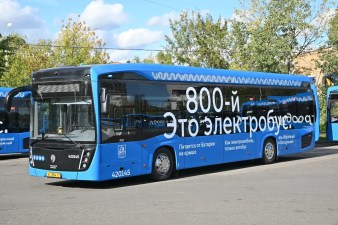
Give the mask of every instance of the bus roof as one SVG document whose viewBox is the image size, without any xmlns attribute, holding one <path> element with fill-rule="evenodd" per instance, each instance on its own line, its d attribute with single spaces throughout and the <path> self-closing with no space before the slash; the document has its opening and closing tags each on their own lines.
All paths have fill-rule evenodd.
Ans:
<svg viewBox="0 0 338 225">
<path fill-rule="evenodd" d="M 105 65 L 95 65 L 91 66 L 92 74 L 96 74 L 98 76 L 105 74 L 123 72 L 133 72 L 141 75 L 150 80 L 174 82 L 191 82 L 212 83 L 235 84 L 260 85 L 263 86 L 290 86 L 299 87 L 307 83 L 313 83 L 315 82 L 314 78 L 300 75 L 295 75 L 271 73 L 254 72 L 230 70 L 218 69 L 203 68 L 184 66 L 173 66 L 157 64 L 107 64 Z M 98 77 L 93 77 L 95 81 Z"/>
<path fill-rule="evenodd" d="M 328 94 L 330 92 L 337 92 L 338 90 L 338 86 L 332 86 L 328 88 L 327 90 Z"/>
<path fill-rule="evenodd" d="M 14 88 L 4 87 L 0 87 L 0 97 L 5 97 L 9 91 L 10 91 Z M 30 92 L 22 92 L 18 93 L 15 97 L 16 98 L 23 98 L 28 97 L 30 96 Z"/>
</svg>

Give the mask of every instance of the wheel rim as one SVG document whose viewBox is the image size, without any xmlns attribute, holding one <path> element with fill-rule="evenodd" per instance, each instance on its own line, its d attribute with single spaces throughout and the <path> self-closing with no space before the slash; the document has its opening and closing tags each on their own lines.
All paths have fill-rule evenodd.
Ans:
<svg viewBox="0 0 338 225">
<path fill-rule="evenodd" d="M 162 153 L 158 155 L 155 161 L 155 166 L 157 173 L 161 175 L 165 175 L 170 169 L 170 159 L 167 154 Z"/>
<path fill-rule="evenodd" d="M 265 154 L 267 159 L 272 160 L 274 157 L 274 153 L 275 153 L 274 149 L 274 145 L 270 142 L 268 142 L 265 146 L 265 150 L 264 148 Z"/>
</svg>

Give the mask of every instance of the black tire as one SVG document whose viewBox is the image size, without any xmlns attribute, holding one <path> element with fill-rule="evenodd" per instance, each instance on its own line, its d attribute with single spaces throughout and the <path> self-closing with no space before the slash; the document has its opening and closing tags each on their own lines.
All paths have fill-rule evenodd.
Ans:
<svg viewBox="0 0 338 225">
<path fill-rule="evenodd" d="M 157 181 L 161 181 L 169 179 L 173 173 L 174 169 L 174 159 L 172 154 L 170 150 L 166 148 L 159 148 L 155 153 L 153 158 L 152 167 L 152 171 L 151 176 L 153 180 Z"/>
<path fill-rule="evenodd" d="M 265 140 L 263 148 L 263 155 L 262 160 L 264 164 L 270 164 L 275 162 L 276 160 L 277 153 L 275 141 L 271 138 L 269 138 Z"/>
</svg>

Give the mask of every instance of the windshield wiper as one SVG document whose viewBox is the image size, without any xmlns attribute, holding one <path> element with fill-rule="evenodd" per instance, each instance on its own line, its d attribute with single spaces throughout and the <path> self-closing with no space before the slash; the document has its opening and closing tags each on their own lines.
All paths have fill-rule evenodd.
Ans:
<svg viewBox="0 0 338 225">
<path fill-rule="evenodd" d="M 43 139 L 39 139 L 38 138 L 34 139 L 34 140 L 30 142 L 30 146 L 32 146 L 36 143 L 42 140 Z"/>
<path fill-rule="evenodd" d="M 68 136 L 66 134 L 62 133 L 62 135 L 63 135 L 68 139 L 80 149 L 83 150 L 83 147 L 80 143 L 76 142 L 73 140 Z"/>
<path fill-rule="evenodd" d="M 38 138 L 40 137 L 38 137 L 32 141 L 30 143 L 31 147 L 32 146 L 36 143 L 40 141 L 46 139 L 44 138 L 48 138 L 49 137 L 44 134 L 46 133 L 43 133 L 41 139 Z"/>
</svg>

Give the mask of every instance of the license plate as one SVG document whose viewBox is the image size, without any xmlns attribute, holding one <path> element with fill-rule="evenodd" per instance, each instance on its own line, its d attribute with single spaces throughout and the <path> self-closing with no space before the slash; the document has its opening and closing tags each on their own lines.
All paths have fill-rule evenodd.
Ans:
<svg viewBox="0 0 338 225">
<path fill-rule="evenodd" d="M 57 172 L 47 172 L 47 177 L 50 178 L 61 178 L 61 173 Z"/>
</svg>

